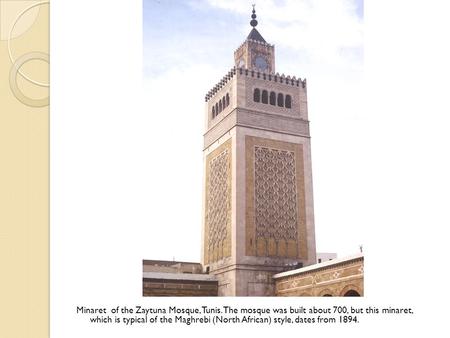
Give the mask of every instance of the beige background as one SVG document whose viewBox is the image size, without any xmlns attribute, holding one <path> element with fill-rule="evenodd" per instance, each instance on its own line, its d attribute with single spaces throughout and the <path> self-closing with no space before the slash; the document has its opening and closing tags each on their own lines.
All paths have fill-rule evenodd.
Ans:
<svg viewBox="0 0 450 338">
<path fill-rule="evenodd" d="M 45 58 L 49 52 L 49 2 L 33 1 L 0 0 L 0 187 L 0 264 L 2 268 L 0 295 L 0 336 L 13 338 L 18 337 L 31 337 L 36 338 L 49 336 L 49 198 L 49 108 L 47 104 L 49 95 L 49 65 Z M 17 67 L 15 68 L 10 55 Z M 24 76 L 18 74 L 18 69 Z"/>
</svg>

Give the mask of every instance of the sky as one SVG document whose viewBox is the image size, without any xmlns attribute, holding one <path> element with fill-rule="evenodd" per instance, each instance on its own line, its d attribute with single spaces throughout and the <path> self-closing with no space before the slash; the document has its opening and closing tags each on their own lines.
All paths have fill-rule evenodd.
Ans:
<svg viewBox="0 0 450 338">
<path fill-rule="evenodd" d="M 152 149 L 152 155 L 161 158 L 163 165 L 154 169 L 159 177 L 170 177 L 170 185 L 161 180 L 154 182 L 153 187 L 160 198 L 158 207 L 153 211 L 155 224 L 149 224 L 149 228 L 158 227 L 158 240 L 146 249 L 145 258 L 191 260 L 198 261 L 200 254 L 202 193 L 203 177 L 202 140 L 204 129 L 204 96 L 234 65 L 233 53 L 245 39 L 251 29 L 249 25 L 252 3 L 256 3 L 257 28 L 267 42 L 275 45 L 276 69 L 278 73 L 308 79 L 308 106 L 312 139 L 313 177 L 317 252 L 336 252 L 340 256 L 356 253 L 364 242 L 364 218 L 358 197 L 361 178 L 358 153 L 363 150 L 358 147 L 359 126 L 365 118 L 362 109 L 363 60 L 364 56 L 363 2 L 346 0 L 332 1 L 265 1 L 209 0 L 171 1 L 144 0 L 143 15 L 143 57 L 144 101 L 159 127 L 152 130 L 153 143 L 164 139 L 165 148 Z M 189 246 L 182 240 L 159 249 L 157 243 L 175 232 L 183 239 L 189 238 Z"/>
</svg>

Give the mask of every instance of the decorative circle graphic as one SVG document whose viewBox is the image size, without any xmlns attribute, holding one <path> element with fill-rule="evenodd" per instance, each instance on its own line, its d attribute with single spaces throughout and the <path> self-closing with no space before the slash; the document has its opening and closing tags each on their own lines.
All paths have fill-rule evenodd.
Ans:
<svg viewBox="0 0 450 338">
<path fill-rule="evenodd" d="M 12 35 L 14 28 L 21 17 L 27 12 L 33 8 L 39 6 L 46 4 L 49 4 L 49 1 L 44 1 L 32 5 L 24 9 L 17 17 L 13 23 L 11 27 L 7 42 L 8 42 L 8 49 L 9 57 L 12 63 L 14 64 L 14 58 L 13 58 L 10 44 L 12 37 Z M 25 75 L 19 70 L 19 73 L 22 77 L 30 82 L 39 86 L 45 87 L 49 87 L 49 83 L 45 83 L 34 80 L 30 78 Z"/>
<path fill-rule="evenodd" d="M 30 5 L 30 2 L 35 3 L 40 2 L 35 0 L 31 1 L 22 1 L 0 0 L 0 41 L 7 41 L 9 36 L 10 28 L 12 24 L 16 18 L 17 14 L 25 8 Z M 35 23 L 40 12 L 40 7 L 35 7 L 27 12 L 21 19 L 15 27 L 13 33 L 11 37 L 16 38 L 20 37 L 26 33 Z"/>
<path fill-rule="evenodd" d="M 18 15 L 12 24 L 9 33 L 7 41 L 8 54 L 12 65 L 10 72 L 9 83 L 10 81 L 10 87 L 15 97 L 21 102 L 32 107 L 43 107 L 49 105 L 49 96 L 41 99 L 34 99 L 27 96 L 20 90 L 17 81 L 17 75 L 19 74 L 22 78 L 35 85 L 48 88 L 50 83 L 41 82 L 33 79 L 23 73 L 21 69 L 24 64 L 31 60 L 41 60 L 49 63 L 49 55 L 46 53 L 38 51 L 33 51 L 25 54 L 15 59 L 14 59 L 11 47 L 11 42 L 14 29 L 19 21 L 27 12 L 36 7 L 49 4 L 49 1 L 41 1 L 33 4 L 22 10 Z"/>
<path fill-rule="evenodd" d="M 10 76 L 9 80 L 11 89 L 16 98 L 21 102 L 29 106 L 34 107 L 43 107 L 49 105 L 49 97 L 41 99 L 33 99 L 25 96 L 19 88 L 17 82 L 17 76 L 20 72 L 20 68 L 27 62 L 31 60 L 41 60 L 45 61 L 49 64 L 49 55 L 45 53 L 39 52 L 32 52 L 23 55 L 15 61 L 12 67 L 10 72 Z"/>
</svg>

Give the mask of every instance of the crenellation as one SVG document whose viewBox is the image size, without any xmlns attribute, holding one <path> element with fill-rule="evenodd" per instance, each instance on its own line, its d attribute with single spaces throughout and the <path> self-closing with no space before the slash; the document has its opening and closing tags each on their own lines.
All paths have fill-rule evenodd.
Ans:
<svg viewBox="0 0 450 338">
<path fill-rule="evenodd" d="M 302 80 L 299 77 L 297 80 L 296 76 L 285 75 L 284 73 L 280 75 L 278 72 L 273 74 L 266 72 L 254 71 L 256 70 L 240 67 L 233 67 L 230 71 L 226 73 L 223 77 L 205 96 L 205 102 L 207 102 L 216 95 L 218 91 L 224 87 L 227 83 L 237 75 L 243 75 L 265 80 L 269 81 L 273 81 L 282 84 L 290 85 L 299 87 L 301 82 L 302 88 L 306 88 L 306 79 Z"/>
<path fill-rule="evenodd" d="M 247 41 L 258 44 L 264 46 L 272 48 L 274 47 L 274 44 L 270 44 L 266 42 L 260 41 L 259 40 L 247 39 L 241 46 Z M 240 48 L 239 46 L 238 50 Z"/>
<path fill-rule="evenodd" d="M 248 42 L 250 42 L 262 45 L 263 46 L 271 48 L 274 48 L 275 46 L 274 44 L 270 44 L 266 42 L 266 43 L 261 41 L 250 39 L 246 39 L 239 47 L 234 50 L 234 53 L 236 53 Z"/>
</svg>

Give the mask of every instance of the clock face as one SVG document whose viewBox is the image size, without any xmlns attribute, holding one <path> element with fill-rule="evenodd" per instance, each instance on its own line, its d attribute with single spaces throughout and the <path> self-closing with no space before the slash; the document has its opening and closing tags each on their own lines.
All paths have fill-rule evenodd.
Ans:
<svg viewBox="0 0 450 338">
<path fill-rule="evenodd" d="M 268 68 L 268 63 L 266 57 L 259 55 L 255 58 L 254 64 L 257 69 L 261 71 L 266 71 Z"/>
</svg>

